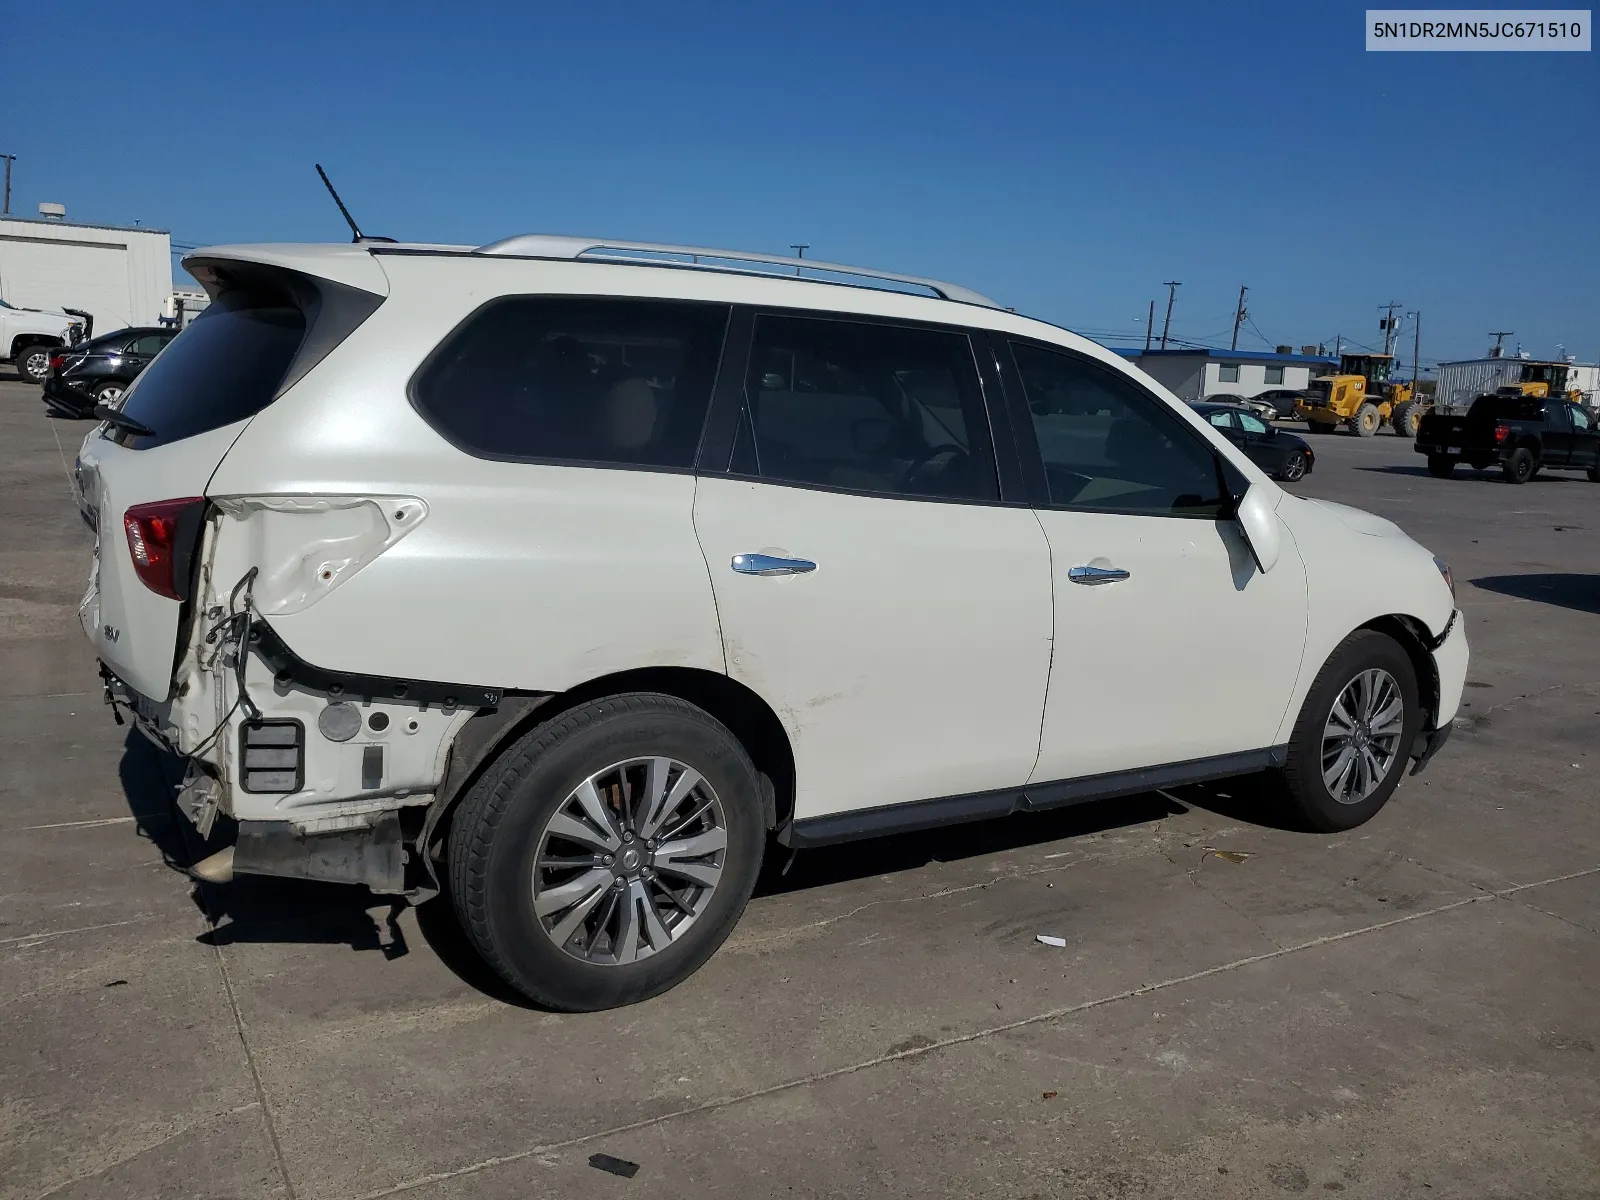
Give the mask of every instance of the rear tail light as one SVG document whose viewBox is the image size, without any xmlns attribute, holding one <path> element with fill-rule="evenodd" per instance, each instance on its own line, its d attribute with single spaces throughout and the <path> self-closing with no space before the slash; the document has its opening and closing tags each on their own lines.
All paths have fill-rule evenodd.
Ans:
<svg viewBox="0 0 1600 1200">
<path fill-rule="evenodd" d="M 60 354 L 50 356 L 49 363 L 49 368 L 53 371 L 59 371 L 63 369 L 65 362 L 65 356 Z"/>
<path fill-rule="evenodd" d="M 1496 444 L 1504 443 L 1510 437 L 1511 431 L 1509 426 L 1505 424 L 1499 424 L 1495 427 L 1494 436 Z"/>
<path fill-rule="evenodd" d="M 188 570 L 205 502 L 203 498 L 181 498 L 134 506 L 127 510 L 123 521 L 134 567 L 141 581 L 156 594 L 175 600 L 184 600 L 188 589 Z"/>
</svg>

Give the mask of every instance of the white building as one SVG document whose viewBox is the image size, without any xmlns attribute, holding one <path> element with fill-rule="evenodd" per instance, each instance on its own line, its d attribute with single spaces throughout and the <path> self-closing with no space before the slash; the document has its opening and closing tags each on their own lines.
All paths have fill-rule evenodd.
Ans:
<svg viewBox="0 0 1600 1200">
<path fill-rule="evenodd" d="M 1583 403 L 1591 407 L 1600 401 L 1600 368 L 1593 364 L 1564 363 L 1509 354 L 1440 363 L 1436 370 L 1436 404 L 1448 410 L 1464 410 L 1480 395 L 1492 393 L 1501 387 L 1517 386 L 1522 383 L 1548 381 L 1554 368 L 1566 367 L 1565 390 L 1577 390 L 1583 393 Z"/>
<path fill-rule="evenodd" d="M 96 334 L 134 325 L 155 325 L 168 309 L 173 291 L 169 232 L 163 230 L 78 223 L 59 219 L 25 218 L 8 215 L 0 218 L 0 298 L 18 307 L 82 310 L 92 315 Z"/>
<path fill-rule="evenodd" d="M 1145 351 L 1135 348 L 1121 348 L 1114 350 L 1186 401 L 1221 396 L 1251 397 L 1272 389 L 1305 389 L 1315 375 L 1331 373 L 1337 366 L 1337 359 L 1287 353 L 1190 348 Z"/>
</svg>

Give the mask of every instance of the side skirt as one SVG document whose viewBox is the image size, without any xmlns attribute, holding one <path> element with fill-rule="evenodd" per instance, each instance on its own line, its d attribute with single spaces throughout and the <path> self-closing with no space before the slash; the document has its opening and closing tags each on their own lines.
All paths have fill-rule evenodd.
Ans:
<svg viewBox="0 0 1600 1200">
<path fill-rule="evenodd" d="M 779 841 L 792 848 L 806 848 L 1044 810 L 1253 773 L 1282 766 L 1287 759 L 1287 745 L 1062 781 L 1032 784 L 1020 788 L 933 799 L 790 821 L 778 832 Z"/>
</svg>

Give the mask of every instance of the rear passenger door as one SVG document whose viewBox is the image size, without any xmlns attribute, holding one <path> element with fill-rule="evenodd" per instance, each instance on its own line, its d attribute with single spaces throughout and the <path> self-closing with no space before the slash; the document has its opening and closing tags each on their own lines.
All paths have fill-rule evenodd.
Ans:
<svg viewBox="0 0 1600 1200">
<path fill-rule="evenodd" d="M 716 403 L 732 439 L 725 472 L 703 459 L 694 519 L 714 588 L 730 676 L 762 696 L 781 718 L 795 751 L 797 819 L 1019 786 L 1034 766 L 1049 667 L 1052 609 L 1048 544 L 1021 491 L 1008 436 L 1002 431 L 1004 489 L 973 343 L 962 330 L 812 314 L 748 313 L 736 319 Z"/>
<path fill-rule="evenodd" d="M 1544 401 L 1540 465 L 1551 467 L 1563 467 L 1568 465 L 1572 458 L 1573 446 L 1572 422 L 1565 402 L 1552 398 Z"/>
<path fill-rule="evenodd" d="M 1589 411 L 1578 405 L 1568 403 L 1565 407 L 1572 426 L 1572 442 L 1569 460 L 1569 465 L 1593 469 L 1600 464 L 1600 434 L 1596 431 L 1594 418 Z"/>
</svg>

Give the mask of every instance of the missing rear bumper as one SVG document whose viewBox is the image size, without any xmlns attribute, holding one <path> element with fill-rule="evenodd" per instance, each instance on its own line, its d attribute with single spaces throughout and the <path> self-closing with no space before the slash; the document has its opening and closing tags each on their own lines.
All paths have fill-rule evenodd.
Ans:
<svg viewBox="0 0 1600 1200">
<path fill-rule="evenodd" d="M 193 873 L 209 882 L 226 882 L 238 874 L 246 874 L 363 885 L 378 894 L 401 894 L 405 892 L 405 851 L 400 820 L 395 812 L 378 814 L 369 826 L 331 833 L 307 834 L 288 821 L 240 821 L 236 845 L 198 865 Z"/>
<path fill-rule="evenodd" d="M 1413 750 L 1413 765 L 1409 774 L 1414 776 L 1422 771 L 1441 747 L 1449 740 L 1453 726 L 1449 722 L 1439 728 L 1419 735 L 1417 746 Z"/>
</svg>

